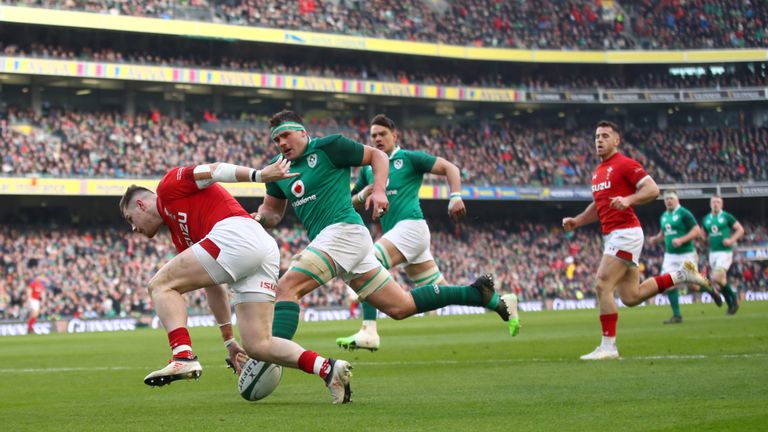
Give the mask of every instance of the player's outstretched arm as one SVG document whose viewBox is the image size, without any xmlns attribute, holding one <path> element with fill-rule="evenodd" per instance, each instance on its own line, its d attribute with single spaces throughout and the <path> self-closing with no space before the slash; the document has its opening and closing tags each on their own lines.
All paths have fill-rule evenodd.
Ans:
<svg viewBox="0 0 768 432">
<path fill-rule="evenodd" d="M 441 157 L 438 157 L 430 173 L 437 175 L 445 176 L 450 190 L 450 199 L 448 209 L 448 213 L 451 218 L 455 220 L 461 220 L 466 214 L 466 208 L 461 197 L 461 174 L 459 168 L 454 164 Z"/>
<path fill-rule="evenodd" d="M 565 231 L 567 232 L 572 231 L 582 226 L 590 224 L 598 221 L 598 216 L 596 206 L 593 200 L 587 207 L 583 212 L 578 215 L 574 217 L 569 217 L 563 218 L 562 224 Z"/>
<path fill-rule="evenodd" d="M 253 218 L 267 228 L 271 228 L 278 225 L 283 218 L 287 205 L 287 200 L 277 198 L 268 194 L 264 197 L 264 203 L 259 207 L 257 212 L 250 214 Z"/>
<path fill-rule="evenodd" d="M 300 174 L 290 172 L 290 161 L 281 157 L 280 156 L 277 161 L 261 170 L 258 170 L 248 167 L 219 162 L 208 164 L 199 165 L 194 168 L 194 178 L 200 188 L 204 188 L 215 182 L 233 183 L 236 182 L 256 182 L 267 183 L 297 176 Z"/>
<path fill-rule="evenodd" d="M 389 203 L 386 194 L 386 185 L 389 174 L 389 158 L 385 153 L 375 148 L 365 145 L 363 159 L 361 165 L 371 165 L 374 178 L 371 195 L 367 198 L 365 208 L 367 211 L 373 205 L 373 213 L 374 219 L 381 216 L 387 211 Z"/>
</svg>

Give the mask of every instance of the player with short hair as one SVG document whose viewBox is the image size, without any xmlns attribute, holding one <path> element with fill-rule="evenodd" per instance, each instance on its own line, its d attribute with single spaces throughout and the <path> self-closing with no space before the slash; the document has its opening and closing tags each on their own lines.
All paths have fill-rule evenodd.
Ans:
<svg viewBox="0 0 768 432">
<path fill-rule="evenodd" d="M 446 177 L 450 191 L 448 213 L 452 220 L 459 220 L 465 216 L 466 210 L 461 197 L 461 176 L 459 168 L 447 160 L 423 152 L 404 149 L 398 144 L 399 136 L 394 121 L 380 113 L 372 119 L 370 133 L 371 145 L 389 156 L 389 175 L 385 191 L 389 201 L 389 209 L 381 218 L 382 236 L 374 245 L 376 259 L 388 270 L 405 262 L 405 270 L 412 282 L 417 285 L 436 284 L 446 286 L 447 282 L 440 271 L 430 251 L 430 231 L 421 209 L 418 194 L 424 175 L 429 173 Z M 377 350 L 381 341 L 376 329 L 377 309 L 361 300 L 363 315 L 362 328 L 352 336 L 337 339 L 336 343 L 342 347 L 352 349 L 361 348 Z M 363 166 L 352 191 L 354 206 L 359 209 L 363 207 L 367 198 L 372 192 L 374 178 L 371 166 Z"/>
<path fill-rule="evenodd" d="M 704 228 L 704 237 L 709 239 L 709 262 L 712 280 L 719 286 L 728 306 L 726 314 L 733 315 L 739 310 L 738 292 L 727 282 L 727 272 L 733 262 L 733 247 L 745 232 L 743 227 L 733 215 L 723 210 L 724 204 L 722 196 L 716 195 L 710 198 L 711 213 L 707 214 L 702 221 Z"/>
<path fill-rule="evenodd" d="M 663 193 L 666 210 L 660 217 L 660 232 L 648 239 L 651 245 L 663 240 L 665 245 L 665 253 L 660 273 L 669 273 L 680 267 L 684 261 L 699 262 L 694 245 L 694 240 L 701 236 L 701 230 L 693 214 L 686 208 L 681 205 L 676 190 L 670 189 Z M 664 321 L 665 324 L 675 324 L 682 323 L 683 319 L 681 314 L 679 302 L 679 290 L 676 286 L 665 290 L 673 312 L 672 317 Z M 716 305 L 720 306 L 723 302 L 717 293 L 711 292 Z"/>
<path fill-rule="evenodd" d="M 326 359 L 288 340 L 271 337 L 276 283 L 279 270 L 279 251 L 275 241 L 218 182 L 268 182 L 298 176 L 289 172 L 290 161 L 279 159 L 262 171 L 224 163 L 218 163 L 172 168 L 160 181 L 156 193 L 135 185 L 128 188 L 120 202 L 121 213 L 134 231 L 152 238 L 164 224 L 168 227 L 179 254 L 163 266 L 147 284 L 158 316 L 167 331 L 173 357 L 167 366 L 148 375 L 143 382 L 151 386 L 162 386 L 175 380 L 200 377 L 202 368 L 192 349 L 191 339 L 187 327 L 187 304 L 181 294 L 206 287 L 210 307 L 219 323 L 229 324 L 230 313 L 228 297 L 221 284 L 228 284 L 234 295 L 234 300 L 244 351 L 232 336 L 224 343 L 230 354 L 229 363 L 237 369 L 242 361 L 240 354 L 245 352 L 252 358 L 303 370 L 321 377 L 331 392 L 334 403 L 349 402 L 349 364 L 342 360 Z M 301 362 L 309 355 L 316 360 L 313 365 Z"/>
<path fill-rule="evenodd" d="M 640 163 L 618 152 L 621 136 L 618 125 L 608 121 L 597 122 L 594 147 L 601 162 L 596 168 L 592 177 L 593 202 L 581 213 L 575 217 L 565 217 L 562 222 L 565 232 L 599 221 L 601 226 L 604 242 L 604 251 L 596 276 L 595 288 L 597 293 L 603 337 L 601 344 L 591 353 L 581 356 L 583 360 L 619 359 L 619 355 L 615 341 L 618 316 L 616 302 L 613 294 L 616 290 L 625 306 L 635 306 L 677 284 L 687 282 L 707 287 L 707 281 L 700 275 L 694 262 L 686 261 L 675 271 L 647 279 L 641 283 L 638 265 L 643 243 L 643 231 L 632 207 L 652 202 L 659 194 L 658 186 Z"/>
<path fill-rule="evenodd" d="M 495 291 L 491 275 L 484 275 L 469 286 L 441 286 L 432 283 L 406 292 L 392 279 L 388 271 L 375 257 L 372 239 L 360 216 L 353 207 L 349 187 L 352 167 L 371 165 L 373 174 L 372 192 L 366 199 L 366 209 L 373 207 L 373 214 L 380 217 L 387 213 L 389 203 L 386 195 L 389 161 L 385 153 L 375 148 L 358 143 L 341 135 L 332 135 L 321 138 L 310 138 L 299 115 L 286 109 L 270 118 L 271 136 L 284 158 L 293 162 L 292 170 L 301 174 L 299 178 L 286 179 L 268 184 L 264 202 L 253 216 L 267 227 L 275 227 L 282 219 L 286 208 L 289 203 L 308 232 L 310 244 L 293 258 L 290 268 L 278 281 L 274 328 L 275 335 L 289 339 L 295 335 L 298 324 L 300 298 L 337 276 L 343 278 L 360 298 L 397 320 L 452 304 L 483 306 L 495 311 L 512 327 L 518 325 L 517 300 L 514 295 L 499 296 Z"/>
</svg>

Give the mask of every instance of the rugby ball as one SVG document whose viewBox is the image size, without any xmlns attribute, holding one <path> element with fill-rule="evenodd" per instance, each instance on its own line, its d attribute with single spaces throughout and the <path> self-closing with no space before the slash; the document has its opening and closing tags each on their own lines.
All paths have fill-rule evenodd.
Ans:
<svg viewBox="0 0 768 432">
<path fill-rule="evenodd" d="M 242 372 L 238 380 L 238 391 L 243 398 L 250 401 L 256 401 L 264 398 L 271 394 L 276 388 L 281 380 L 282 372 L 282 367 L 278 365 L 266 362 L 249 359 L 242 368 Z"/>
</svg>

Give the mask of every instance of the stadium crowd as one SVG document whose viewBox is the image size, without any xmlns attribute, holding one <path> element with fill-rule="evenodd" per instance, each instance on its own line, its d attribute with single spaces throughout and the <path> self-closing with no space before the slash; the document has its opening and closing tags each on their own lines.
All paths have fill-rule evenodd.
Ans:
<svg viewBox="0 0 768 432">
<path fill-rule="evenodd" d="M 303 0 L 284 2 L 261 0 L 190 0 L 179 2 L 158 1 L 132 2 L 112 0 L 3 0 L 7 4 L 78 10 L 105 14 L 201 20 L 249 26 L 272 27 L 289 30 L 302 30 L 407 40 L 478 46 L 551 49 L 601 49 L 711 47 L 765 47 L 768 6 L 761 1 L 707 0 L 685 2 L 665 0 L 646 0 L 639 2 L 619 2 L 627 9 L 603 7 L 602 2 L 590 0 L 545 0 L 536 2 L 492 0 L 440 0 L 436 1 L 406 0 L 395 2 L 376 0 L 365 2 L 354 0 Z"/>
<path fill-rule="evenodd" d="M 43 318 L 74 317 L 86 318 L 142 315 L 151 313 L 151 307 L 145 284 L 158 268 L 176 253 L 166 232 L 161 232 L 159 241 L 152 241 L 130 233 L 127 226 L 89 229 L 59 228 L 27 228 L 2 226 L 0 233 L 0 319 L 20 319 L 26 316 L 27 284 L 34 277 L 44 282 L 47 292 L 42 311 Z M 484 224 L 465 224 L 450 226 L 442 222 L 431 222 L 433 253 L 442 271 L 450 283 L 468 283 L 484 272 L 493 272 L 502 290 L 517 293 L 523 301 L 543 301 L 555 299 L 580 299 L 594 296 L 592 289 L 594 272 L 599 262 L 601 241 L 596 228 L 565 235 L 558 226 L 539 223 L 506 221 Z M 730 274 L 739 290 L 768 290 L 768 263 L 746 261 L 738 254 Z M 309 244 L 305 231 L 298 226 L 282 226 L 271 230 L 281 250 L 281 271 L 286 270 L 292 256 Z M 343 283 L 336 280 L 302 299 L 302 307 L 344 306 L 351 301 Z M 664 251 L 659 245 L 645 248 L 641 270 L 647 275 L 658 272 Z M 754 224 L 745 224 L 747 235 L 740 244 L 768 244 L 768 230 Z M 204 292 L 188 293 L 190 313 L 206 313 Z M 410 286 L 401 268 L 392 272 L 405 286 Z M 703 245 L 699 244 L 702 267 L 706 261 Z M 655 234 L 659 228 L 646 228 L 646 235 Z"/>
<path fill-rule="evenodd" d="M 24 176 L 157 177 L 163 174 L 168 166 L 226 160 L 257 167 L 264 166 L 275 153 L 262 121 L 240 122 L 246 127 L 218 127 L 216 123 L 192 122 L 167 117 L 155 112 L 133 116 L 108 113 L 88 113 L 51 111 L 47 116 L 37 116 L 25 111 L 9 110 L 0 121 L 0 175 Z M 493 122 L 479 122 L 468 127 L 457 123 L 423 129 L 403 129 L 401 141 L 406 148 L 426 151 L 459 163 L 464 181 L 476 185 L 587 185 L 596 160 L 590 151 L 592 145 L 591 130 L 555 128 L 531 128 L 505 120 Z M 624 151 L 644 164 L 659 182 L 743 182 L 768 181 L 768 128 L 698 128 L 634 129 L 626 132 Z M 362 142 L 367 140 L 368 127 L 364 119 L 351 119 L 342 121 L 320 120 L 307 122 L 310 132 L 318 136 L 340 131 Z M 443 182 L 438 178 L 427 177 L 428 182 Z M 32 126 L 27 130 L 18 125 Z"/>
<path fill-rule="evenodd" d="M 100 41 L 101 48 L 96 49 L 74 43 L 70 45 L 35 43 L 25 44 L 15 32 L 8 32 L 0 43 L 3 55 L 14 56 L 131 64 L 215 69 L 332 78 L 360 79 L 409 84 L 425 84 L 447 86 L 474 86 L 498 88 L 511 88 L 534 91 L 560 89 L 623 89 L 627 88 L 660 89 L 751 87 L 768 85 L 768 74 L 763 63 L 751 68 L 740 67 L 714 72 L 709 68 L 701 67 L 687 74 L 670 74 L 666 69 L 611 69 L 610 74 L 603 70 L 583 70 L 563 76 L 559 68 L 538 68 L 533 72 L 516 64 L 498 64 L 486 71 L 458 63 L 449 68 L 441 67 L 426 68 L 407 60 L 395 58 L 383 62 L 347 55 L 342 62 L 338 58 L 310 57 L 275 53 L 267 54 L 255 47 L 243 46 L 238 48 L 236 56 L 229 49 L 213 50 L 200 49 L 180 56 L 168 54 L 168 46 L 153 46 L 154 50 L 122 50 L 118 48 L 105 48 L 109 40 Z"/>
</svg>

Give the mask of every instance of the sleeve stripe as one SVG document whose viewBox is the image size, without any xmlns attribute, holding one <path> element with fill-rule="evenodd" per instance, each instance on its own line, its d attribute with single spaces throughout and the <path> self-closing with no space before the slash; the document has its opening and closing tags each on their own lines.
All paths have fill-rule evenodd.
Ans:
<svg viewBox="0 0 768 432">
<path fill-rule="evenodd" d="M 651 177 L 650 175 L 646 175 L 646 176 L 640 179 L 636 184 L 636 188 L 639 188 L 645 180 L 650 179 Z"/>
</svg>

